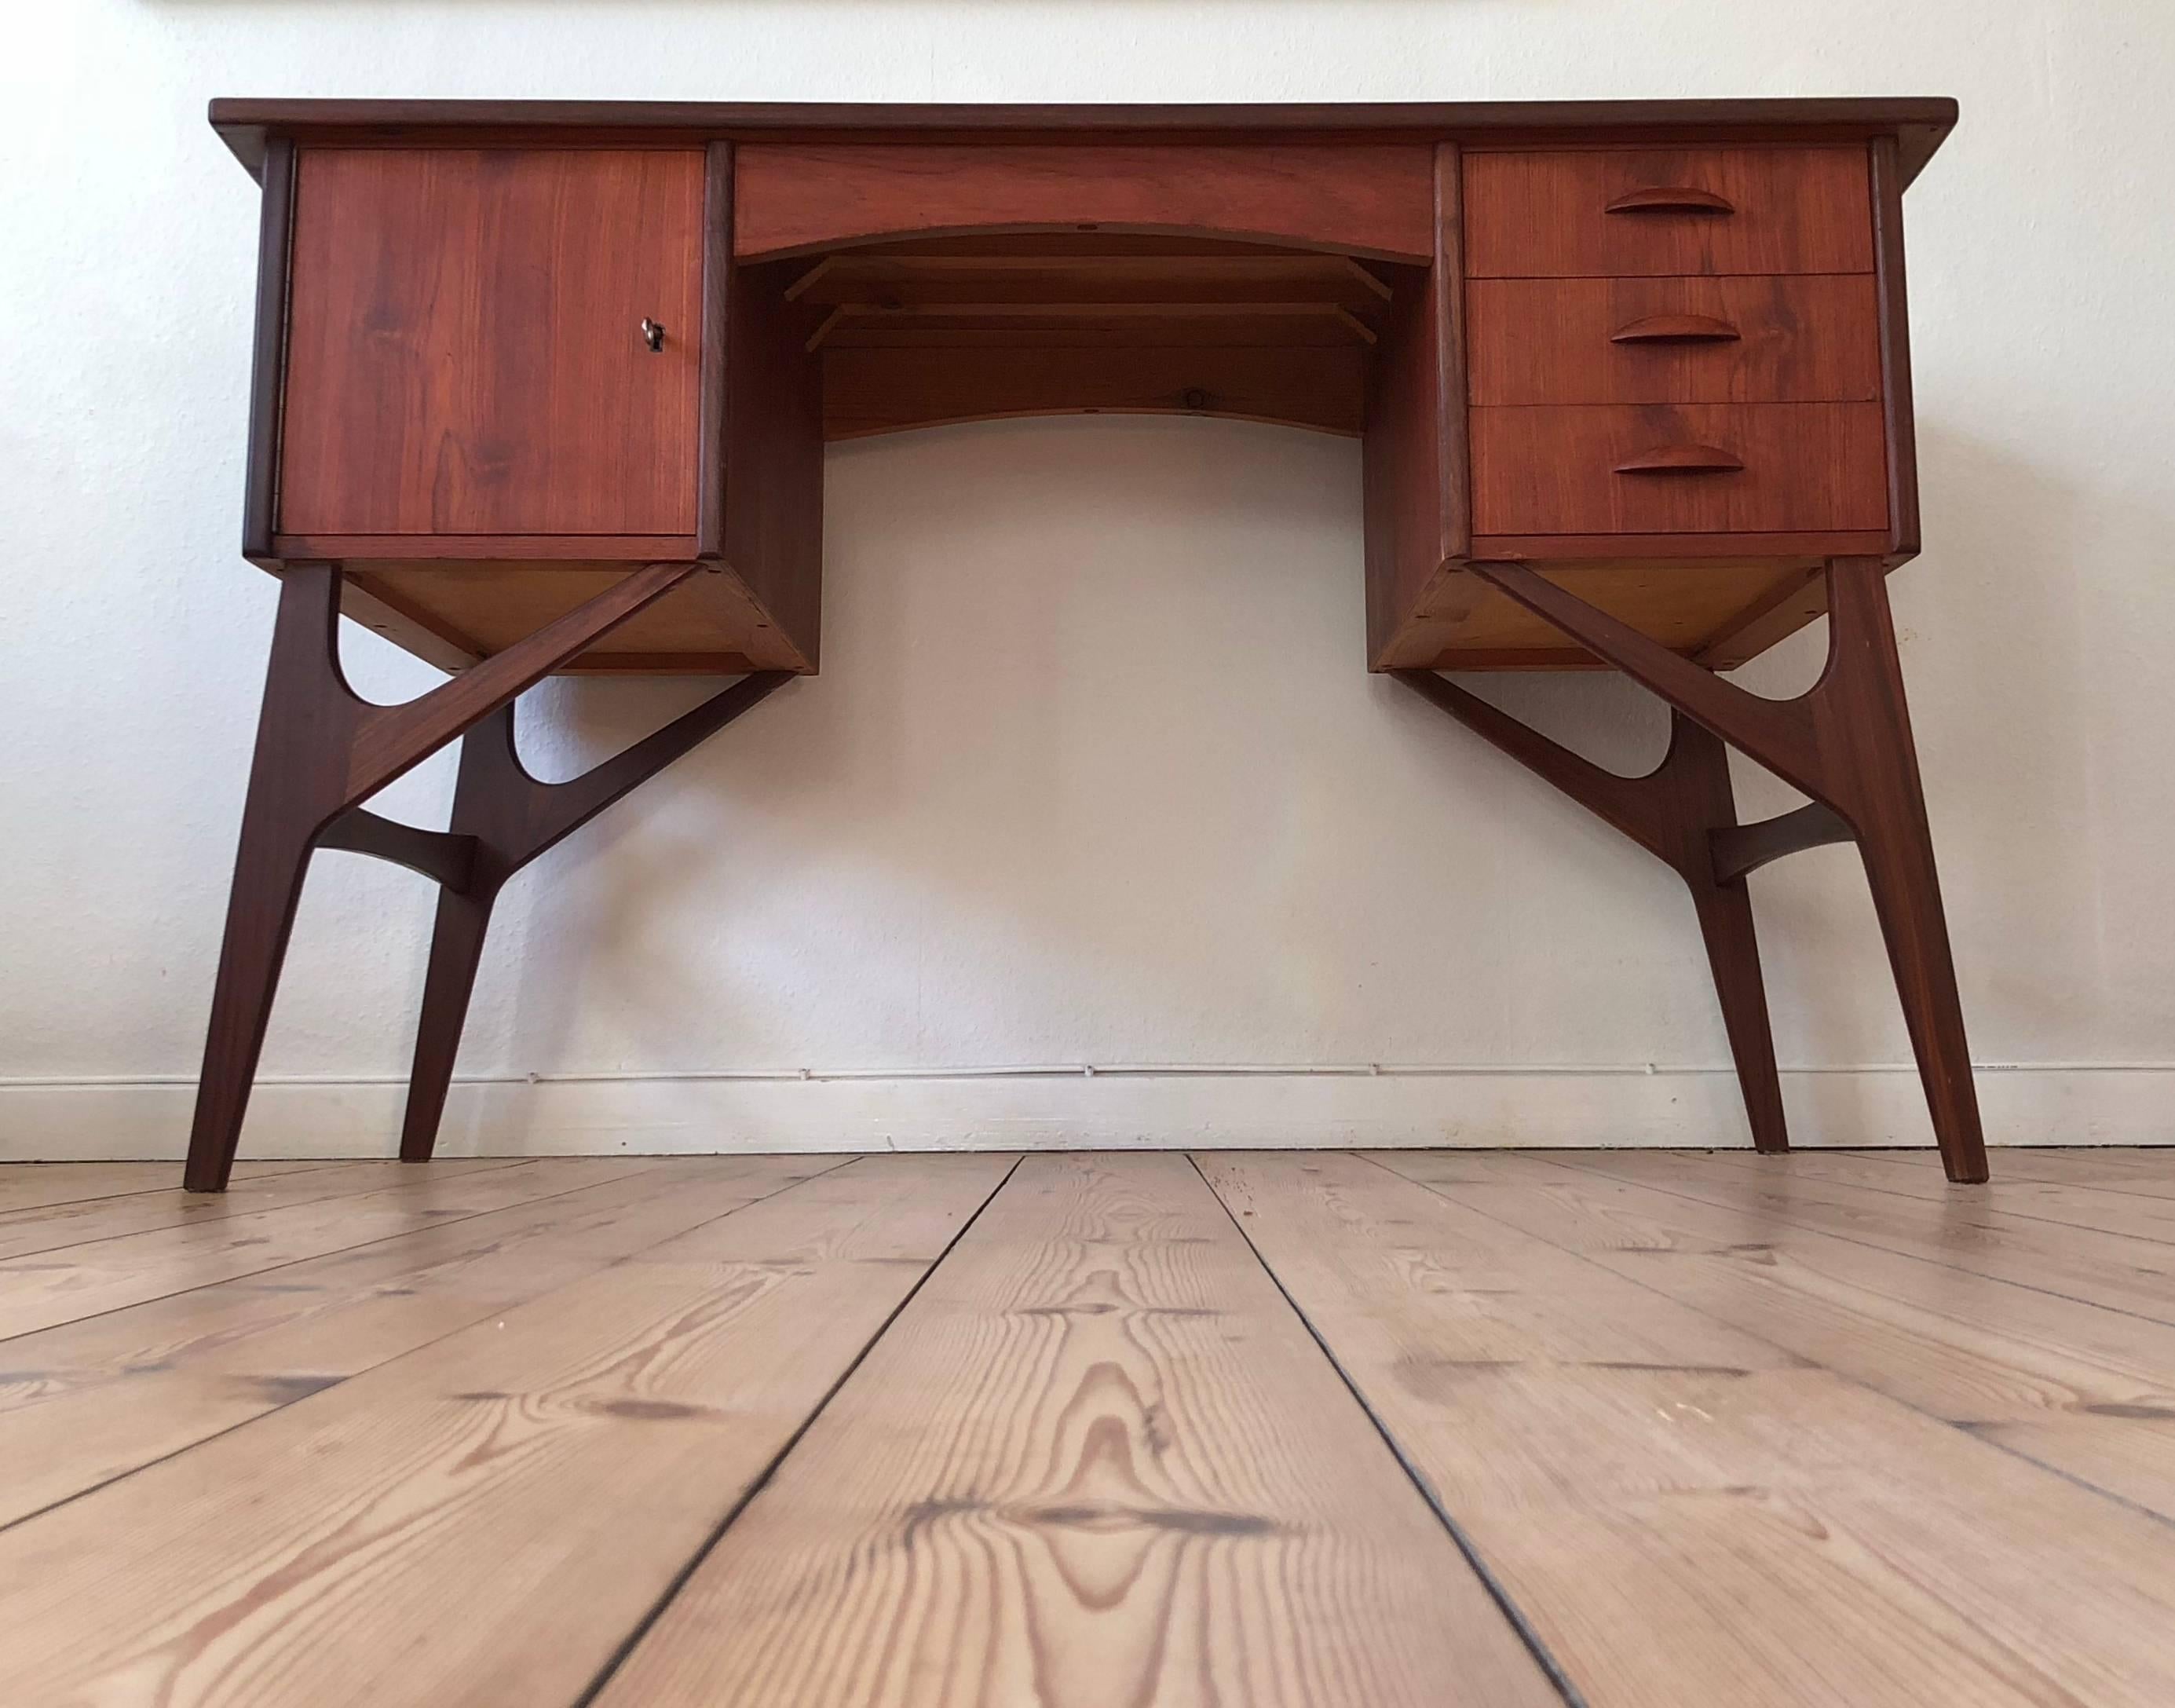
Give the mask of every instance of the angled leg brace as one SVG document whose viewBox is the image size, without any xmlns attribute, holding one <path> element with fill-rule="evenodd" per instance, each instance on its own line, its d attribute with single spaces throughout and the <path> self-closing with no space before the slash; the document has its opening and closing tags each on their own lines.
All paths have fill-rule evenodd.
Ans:
<svg viewBox="0 0 2175 1708">
<path fill-rule="evenodd" d="M 1881 561 L 1847 557 L 1827 564 L 1831 653 L 1820 680 L 1798 699 L 1779 702 L 1750 694 L 1614 619 L 1521 564 L 1476 562 L 1470 572 L 1653 691 L 1674 709 L 1670 756 L 1648 778 L 1626 779 L 1592 765 L 1428 671 L 1396 674 L 1670 864 L 1690 887 L 1705 930 L 1756 1142 L 1768 1151 L 1787 1147 L 1744 876 L 1761 865 L 1806 848 L 1847 840 L 1858 843 L 1883 930 L 1945 1169 L 1953 1181 L 1982 1181 L 1988 1176 L 1983 1140 Z M 1726 741 L 1813 798 L 1811 805 L 1757 825 L 1738 826 L 1721 745 Z"/>
<path fill-rule="evenodd" d="M 344 682 L 336 655 L 341 573 L 328 563 L 290 567 L 282 587 L 183 1185 L 190 1190 L 222 1191 L 228 1179 L 307 865 L 315 849 L 331 846 L 396 861 L 436 880 L 450 896 L 497 887 L 511 872 L 785 679 L 784 672 L 748 678 L 583 778 L 560 786 L 530 783 L 534 798 L 509 787 L 486 794 L 529 802 L 536 816 L 508 841 L 488 812 L 472 827 L 456 807 L 453 828 L 441 833 L 402 825 L 362 809 L 363 800 L 482 720 L 502 715 L 510 745 L 511 704 L 519 694 L 700 570 L 693 562 L 642 567 L 539 631 L 418 699 L 390 708 L 363 702 Z"/>
</svg>

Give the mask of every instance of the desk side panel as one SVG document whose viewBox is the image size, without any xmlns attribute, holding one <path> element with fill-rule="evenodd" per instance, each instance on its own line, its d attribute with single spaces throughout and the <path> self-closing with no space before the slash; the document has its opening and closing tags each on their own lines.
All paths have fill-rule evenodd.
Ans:
<svg viewBox="0 0 2175 1708">
<path fill-rule="evenodd" d="M 1459 149 L 1446 144 L 1435 150 L 1434 258 L 1425 269 L 1406 269 L 1397 280 L 1391 310 L 1376 351 L 1363 435 L 1365 589 L 1370 669 L 1381 670 L 1424 664 L 1431 635 L 1421 620 L 1422 609 L 1467 550 L 1468 483 Z"/>
</svg>

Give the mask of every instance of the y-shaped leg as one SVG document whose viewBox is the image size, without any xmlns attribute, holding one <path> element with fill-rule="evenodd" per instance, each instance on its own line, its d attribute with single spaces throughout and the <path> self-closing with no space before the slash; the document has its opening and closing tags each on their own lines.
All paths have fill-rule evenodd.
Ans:
<svg viewBox="0 0 2175 1708">
<path fill-rule="evenodd" d="M 423 832 L 353 811 L 363 800 L 699 570 L 693 563 L 647 565 L 529 637 L 418 699 L 390 708 L 362 702 L 346 685 L 337 660 L 340 573 L 330 564 L 294 565 L 285 572 L 183 1185 L 192 1191 L 224 1190 L 231 1166 L 309 855 L 345 817 L 340 843 L 415 864 L 444 880 L 461 869 L 468 855 L 460 838 Z"/>
<path fill-rule="evenodd" d="M 1859 843 L 1890 952 L 1946 1173 L 1955 1182 L 1984 1181 L 1988 1164 L 1885 585 L 1885 566 L 1877 559 L 1847 558 L 1827 564 L 1831 652 L 1821 680 L 1798 701 L 1773 702 L 1747 693 L 1517 563 L 1473 563 L 1471 572 L 1651 689 L 1680 713 L 1811 795 L 1819 807 L 1711 838 L 1718 871 L 1743 871 L 1778 854 L 1845 835 Z"/>
<path fill-rule="evenodd" d="M 1659 767 L 1643 777 L 1626 778 L 1597 767 L 1439 675 L 1427 670 L 1394 672 L 1402 681 L 1592 811 L 1674 869 L 1688 887 L 1700 926 L 1755 1147 L 1763 1152 L 1785 1152 L 1788 1143 L 1749 895 L 1741 873 L 1719 874 L 1712 849 L 1714 836 L 1737 827 L 1725 746 L 1709 732 L 1679 714 L 1673 714 L 1670 746 Z"/>
<path fill-rule="evenodd" d="M 401 1147 L 403 1160 L 428 1161 L 433 1150 L 492 906 L 500 890 L 513 874 L 643 782 L 790 680 L 790 673 L 773 670 L 746 677 L 582 776 L 557 784 L 536 780 L 519 762 L 513 708 L 509 703 L 485 718 L 464 738 L 449 829 L 474 845 L 473 864 L 464 881 L 442 895 L 431 950 Z"/>
</svg>

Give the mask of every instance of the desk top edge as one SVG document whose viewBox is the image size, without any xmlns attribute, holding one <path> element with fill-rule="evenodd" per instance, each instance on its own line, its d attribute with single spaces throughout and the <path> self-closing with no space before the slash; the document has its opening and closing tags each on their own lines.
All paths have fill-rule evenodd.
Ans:
<svg viewBox="0 0 2175 1708">
<path fill-rule="evenodd" d="M 261 173 L 267 138 L 370 141 L 411 133 L 534 142 L 578 133 L 642 138 L 749 141 L 1000 140 L 1065 138 L 1151 141 L 1201 140 L 1222 137 L 1441 140 L 1574 137 L 1589 132 L 1617 138 L 1720 133 L 1779 139 L 1897 136 L 1905 183 L 1915 176 L 1958 121 L 1958 103 L 1948 97 L 1814 97 L 1784 99 L 1399 103 L 1131 105 L 925 104 L 219 98 L 210 101 L 209 122 L 253 176 Z"/>
</svg>

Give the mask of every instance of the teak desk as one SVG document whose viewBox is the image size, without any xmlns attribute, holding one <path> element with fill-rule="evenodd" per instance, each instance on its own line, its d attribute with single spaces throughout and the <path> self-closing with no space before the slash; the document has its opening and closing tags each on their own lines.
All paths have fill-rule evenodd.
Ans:
<svg viewBox="0 0 2175 1708">
<path fill-rule="evenodd" d="M 213 1191 L 226 1182 L 305 870 L 317 847 L 402 861 L 442 887 L 400 1154 L 431 1155 L 493 898 L 515 870 L 818 659 L 825 442 L 968 419 L 1084 410 L 1225 415 L 1359 436 L 1364 447 L 1368 667 L 1392 674 L 1671 865 L 1693 894 L 1757 1147 L 1787 1147 L 1745 875 L 1787 853 L 1848 839 L 1860 848 L 1950 1178 L 1984 1179 L 1986 1156 L 1883 577 L 1919 546 L 1900 198 L 1955 120 L 1948 100 L 1414 106 L 1064 107 L 219 100 L 211 121 L 263 188 L 243 553 L 283 583 L 185 1182 Z M 579 780 L 540 784 L 514 755 L 513 699 L 561 670 L 717 674 L 737 683 Z M 1673 707 L 1673 743 L 1658 770 L 1635 780 L 1596 768 L 1435 673 L 1600 667 L 1627 672 Z M 407 705 L 366 704 L 342 680 L 334 634 L 343 613 L 454 674 Z M 377 789 L 457 737 L 463 747 L 449 831 L 396 825 L 363 805 Z M 1828 668 L 1798 701 L 1760 699 L 1719 675 L 1826 613 Z M 1725 743 L 1794 784 L 1811 804 L 1762 824 L 1738 824 Z"/>
</svg>

